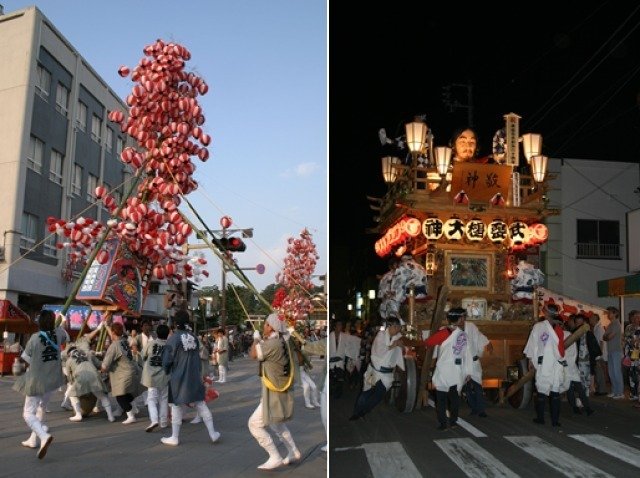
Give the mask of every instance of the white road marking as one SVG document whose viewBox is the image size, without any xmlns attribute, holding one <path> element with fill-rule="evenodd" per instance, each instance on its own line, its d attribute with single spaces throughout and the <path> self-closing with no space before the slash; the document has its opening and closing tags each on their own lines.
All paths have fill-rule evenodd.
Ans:
<svg viewBox="0 0 640 478">
<path fill-rule="evenodd" d="M 460 439 L 450 439 L 434 440 L 437 446 L 469 477 L 474 478 L 478 477 L 495 478 L 501 477 L 508 478 L 516 478 L 519 476 L 504 465 L 492 455 L 481 447 L 470 438 L 464 438 Z"/>
<path fill-rule="evenodd" d="M 488 437 L 487 435 L 463 419 L 459 417 L 458 418 L 457 422 L 460 427 L 464 429 L 468 432 L 475 437 L 480 438 Z M 427 404 L 435 408 L 435 404 L 432 399 L 428 399 Z M 449 416 L 449 413 L 447 409 L 447 416 Z"/>
<path fill-rule="evenodd" d="M 636 467 L 640 468 L 640 453 L 637 449 L 616 441 L 603 435 L 595 434 L 588 434 L 580 435 L 577 434 L 568 436 L 583 443 L 599 450 Z"/>
<path fill-rule="evenodd" d="M 335 448 L 334 451 L 347 451 L 351 450 L 364 449 L 366 457 L 374 478 L 388 478 L 394 476 L 400 476 L 403 478 L 423 478 L 423 476 L 418 470 L 399 442 L 387 442 L 385 443 L 366 443 L 360 446 L 350 447 Z"/>
<path fill-rule="evenodd" d="M 568 477 L 583 478 L 614 478 L 613 476 L 587 463 L 583 460 L 575 457 L 561 449 L 556 447 L 536 436 L 506 436 L 505 438 L 524 451 L 559 472 Z"/>
</svg>

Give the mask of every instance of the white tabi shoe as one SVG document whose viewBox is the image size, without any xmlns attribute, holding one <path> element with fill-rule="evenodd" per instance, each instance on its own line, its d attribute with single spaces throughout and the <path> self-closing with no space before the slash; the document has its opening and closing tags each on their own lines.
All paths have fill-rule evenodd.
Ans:
<svg viewBox="0 0 640 478">
<path fill-rule="evenodd" d="M 210 436 L 212 443 L 215 443 L 220 439 L 221 435 L 220 433 L 216 431 L 211 435 Z"/>
<path fill-rule="evenodd" d="M 292 463 L 296 462 L 300 460 L 302 456 L 300 451 L 296 449 L 292 452 L 289 452 L 287 456 L 282 460 L 282 464 L 284 465 L 288 465 Z"/>
<path fill-rule="evenodd" d="M 179 439 L 171 436 L 172 437 L 165 437 L 161 438 L 161 442 L 166 445 L 174 446 L 178 446 L 179 444 Z"/>
<path fill-rule="evenodd" d="M 284 463 L 282 459 L 273 458 L 269 458 L 266 462 L 257 467 L 258 469 L 263 470 L 269 470 L 277 468 L 283 465 L 284 465 Z"/>
<path fill-rule="evenodd" d="M 46 433 L 45 438 L 41 440 L 41 445 L 39 450 L 37 454 L 37 458 L 40 459 L 44 458 L 47 452 L 48 448 L 53 440 L 53 436 Z"/>
<path fill-rule="evenodd" d="M 149 433 L 153 431 L 159 425 L 158 422 L 152 422 L 145 430 L 145 432 Z"/>
</svg>

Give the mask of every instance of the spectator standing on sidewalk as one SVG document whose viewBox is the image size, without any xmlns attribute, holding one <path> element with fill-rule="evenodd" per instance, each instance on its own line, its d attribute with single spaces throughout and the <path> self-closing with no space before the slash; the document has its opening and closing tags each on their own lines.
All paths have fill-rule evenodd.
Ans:
<svg viewBox="0 0 640 478">
<path fill-rule="evenodd" d="M 607 395 L 607 363 L 606 359 L 607 355 L 606 347 L 606 343 L 603 339 L 605 331 L 599 315 L 594 313 L 589 319 L 590 326 L 601 352 L 600 356 L 596 357 L 595 365 L 593 370 L 594 376 L 595 395 Z"/>
<path fill-rule="evenodd" d="M 224 328 L 219 328 L 216 333 L 217 340 L 216 341 L 216 348 L 218 368 L 219 378 L 218 383 L 225 383 L 226 381 L 227 372 L 229 360 L 229 341 L 225 334 Z"/>
<path fill-rule="evenodd" d="M 36 456 L 41 459 L 45 456 L 53 438 L 43 421 L 46 407 L 52 393 L 64 383 L 64 379 L 60 355 L 61 346 L 67 342 L 69 335 L 60 327 L 55 328 L 55 316 L 53 312 L 48 310 L 43 310 L 38 321 L 40 332 L 31 336 L 20 358 L 29 364 L 27 371 L 16 380 L 13 389 L 25 395 L 25 402 L 23 410 L 23 417 L 26 423 L 32 431 L 30 437 L 21 444 L 29 448 L 36 448 L 38 438 L 40 441 L 40 447 Z"/>
<path fill-rule="evenodd" d="M 294 361 L 288 341 L 284 336 L 286 331 L 284 320 L 280 320 L 277 313 L 272 313 L 266 319 L 263 330 L 264 340 L 260 340 L 260 335 L 258 331 L 254 332 L 254 342 L 250 350 L 250 357 L 260 362 L 260 374 L 262 382 L 262 394 L 260 402 L 248 421 L 249 431 L 259 444 L 269 455 L 269 459 L 257 468 L 263 470 L 270 470 L 300 460 L 301 455 L 285 422 L 291 419 L 293 415 L 293 395 Z M 283 459 L 266 427 L 268 426 L 286 446 L 288 453 Z"/>
<path fill-rule="evenodd" d="M 615 399 L 624 399 L 624 387 L 622 373 L 622 343 L 620 317 L 618 309 L 614 307 L 607 307 L 607 315 L 610 322 L 602 339 L 607 343 L 608 365 L 608 370 L 611 383 L 611 392 L 607 397 Z"/>
</svg>

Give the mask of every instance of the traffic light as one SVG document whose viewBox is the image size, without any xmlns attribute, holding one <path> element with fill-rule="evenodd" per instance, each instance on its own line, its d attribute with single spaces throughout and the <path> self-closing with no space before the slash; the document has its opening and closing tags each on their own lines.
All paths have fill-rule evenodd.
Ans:
<svg viewBox="0 0 640 478">
<path fill-rule="evenodd" d="M 231 252 L 244 252 L 246 249 L 246 244 L 240 238 L 236 237 L 230 237 L 228 238 L 220 238 L 219 240 L 221 244 L 222 249 Z"/>
</svg>

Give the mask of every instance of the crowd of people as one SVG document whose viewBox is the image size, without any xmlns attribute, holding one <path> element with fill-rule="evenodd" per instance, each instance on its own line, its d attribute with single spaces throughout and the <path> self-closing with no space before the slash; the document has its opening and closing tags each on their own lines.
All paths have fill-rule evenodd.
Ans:
<svg viewBox="0 0 640 478">
<path fill-rule="evenodd" d="M 122 323 L 103 323 L 96 329 L 72 342 L 64 327 L 64 316 L 58 326 L 54 312 L 43 310 L 38 321 L 40 331 L 30 337 L 20 358 L 29 365 L 25 373 L 17 378 L 13 388 L 26 396 L 22 415 L 32 434 L 21 445 L 37 450 L 37 457 L 42 460 L 53 440 L 53 435 L 45 423 L 45 412 L 53 393 L 66 387 L 62 406 L 74 412 L 69 420 L 80 423 L 85 415 L 82 401 L 95 396 L 96 411 L 103 407 L 108 421 L 114 422 L 117 416 L 126 415 L 123 424 L 135 423 L 141 406 L 147 406 L 149 421 L 146 432 L 171 425 L 171 435 L 160 438 L 162 443 L 169 446 L 178 446 L 183 418 L 188 409 L 195 409 L 196 417 L 191 423 L 204 423 L 210 442 L 217 443 L 222 435 L 214 427 L 212 414 L 206 399 L 215 363 L 218 373 L 217 383 L 227 382 L 229 343 L 224 330 L 217 330 L 215 343 L 209 342 L 207 334 L 196 335 L 192 332 L 190 314 L 184 310 L 176 311 L 170 322 L 172 327 L 161 322 L 153 331 L 151 322 L 143 322 L 140 333 L 134 332 L 127 333 Z M 294 378 L 302 388 L 308 408 L 321 407 L 321 394 L 326 392 L 325 383 L 321 384 L 321 392 L 308 374 L 304 373 L 311 365 L 308 357 L 312 355 L 326 356 L 326 340 L 312 338 L 309 332 L 295 344 L 278 313 L 273 313 L 266 319 L 262 335 L 256 330 L 251 337 L 252 342 L 247 354 L 261 363 L 262 398 L 258 407 L 248 420 L 249 431 L 269 454 L 269 459 L 257 468 L 268 470 L 300 460 L 301 455 L 285 423 L 293 417 Z M 266 427 L 274 431 L 288 451 L 282 458 Z M 102 348 L 96 345 L 106 333 L 107 338 Z M 321 416 L 326 430 L 326 412 Z"/>
<path fill-rule="evenodd" d="M 522 355 L 528 359 L 529 369 L 535 371 L 534 423 L 545 424 L 545 411 L 548 402 L 552 427 L 560 427 L 561 398 L 564 394 L 574 414 L 590 416 L 594 413 L 589 396 L 605 395 L 614 400 L 627 399 L 638 402 L 640 390 L 640 311 L 632 310 L 628 315 L 628 322 L 622 329 L 619 310 L 613 306 L 606 309 L 606 328 L 598 314 L 577 314 L 562 318 L 558 305 L 548 304 L 542 310 L 538 321 L 532 327 Z M 359 389 L 350 420 L 359 420 L 372 411 L 383 399 L 393 384 L 394 369 L 404 369 L 403 356 L 406 342 L 402 332 L 403 321 L 397 316 L 388 316 L 382 325 L 372 326 L 358 319 L 350 328 L 344 321 L 334 320 L 329 339 L 329 361 L 332 398 L 339 399 L 346 384 L 356 384 Z M 439 430 L 445 430 L 457 426 L 461 396 L 465 399 L 472 415 L 487 417 L 485 393 L 482 387 L 482 355 L 494 352 L 491 342 L 467 316 L 466 308 L 452 307 L 446 311 L 446 324 L 426 339 L 422 345 L 436 358 L 432 381 Z M 357 340 L 360 345 L 358 354 L 349 350 L 352 340 Z M 632 405 L 640 409 L 640 402 Z"/>
</svg>

